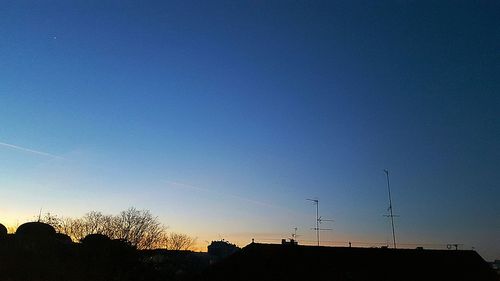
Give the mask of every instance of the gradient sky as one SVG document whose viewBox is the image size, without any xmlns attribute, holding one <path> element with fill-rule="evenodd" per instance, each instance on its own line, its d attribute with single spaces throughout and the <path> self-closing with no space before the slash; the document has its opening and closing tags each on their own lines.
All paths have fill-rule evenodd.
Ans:
<svg viewBox="0 0 500 281">
<path fill-rule="evenodd" d="M 266 243 L 289 237 L 296 226 L 303 244 L 314 243 L 314 207 L 306 198 L 320 198 L 320 215 L 336 221 L 322 226 L 334 230 L 321 233 L 326 245 L 346 245 L 348 240 L 372 244 L 390 242 L 390 227 L 386 215 L 388 203 L 384 168 L 390 169 L 398 241 L 409 247 L 426 244 L 463 243 L 465 249 L 475 248 L 486 260 L 500 257 L 500 1 L 176 1 L 4 1 L 0 8 L 0 222 L 11 226 L 34 218 L 40 210 L 66 216 L 80 216 L 93 209 L 112 214 L 131 206 L 149 210 L 172 230 L 194 235 L 202 248 L 208 241 L 223 238 L 243 246 L 253 238 Z"/>
</svg>

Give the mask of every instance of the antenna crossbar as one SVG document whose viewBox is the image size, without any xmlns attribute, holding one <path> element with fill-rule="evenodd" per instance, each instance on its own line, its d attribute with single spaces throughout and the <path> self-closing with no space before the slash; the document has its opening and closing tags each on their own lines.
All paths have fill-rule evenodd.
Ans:
<svg viewBox="0 0 500 281">
<path fill-rule="evenodd" d="M 324 219 L 320 216 L 319 215 L 319 200 L 317 199 L 307 199 L 305 200 L 312 201 L 315 206 L 316 204 L 316 227 L 312 228 L 311 229 L 316 231 L 317 241 L 317 246 L 320 246 L 320 231 L 325 230 L 333 230 L 331 229 L 324 229 L 320 228 L 320 224 L 323 222 L 328 221 L 334 222 L 332 221 L 334 220 Z"/>
</svg>

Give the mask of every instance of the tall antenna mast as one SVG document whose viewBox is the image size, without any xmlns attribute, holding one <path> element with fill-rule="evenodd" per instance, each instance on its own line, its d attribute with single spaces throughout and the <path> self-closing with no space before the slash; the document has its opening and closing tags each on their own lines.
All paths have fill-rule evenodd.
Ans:
<svg viewBox="0 0 500 281">
<path fill-rule="evenodd" d="M 305 199 L 311 201 L 316 205 L 316 227 L 315 227 L 317 239 L 317 246 L 321 245 L 320 244 L 319 227 L 319 200 L 317 199 Z"/>
<path fill-rule="evenodd" d="M 386 175 L 388 191 L 389 203 L 389 207 L 388 209 L 389 213 L 388 217 L 392 218 L 391 219 L 392 230 L 393 242 L 394 249 L 396 249 L 396 240 L 394 222 L 394 218 L 392 204 L 391 193 L 390 188 L 389 171 L 386 169 L 384 169 L 384 171 Z"/>
<path fill-rule="evenodd" d="M 324 221 L 334 221 L 332 220 L 324 219 L 320 216 L 319 215 L 319 200 L 317 199 L 307 199 L 305 200 L 312 201 L 316 206 L 316 227 L 312 229 L 315 230 L 316 230 L 317 242 L 317 246 L 320 246 L 320 233 L 319 235 L 320 230 L 333 230 L 331 229 L 321 229 L 320 227 L 320 223 L 322 223 Z"/>
</svg>

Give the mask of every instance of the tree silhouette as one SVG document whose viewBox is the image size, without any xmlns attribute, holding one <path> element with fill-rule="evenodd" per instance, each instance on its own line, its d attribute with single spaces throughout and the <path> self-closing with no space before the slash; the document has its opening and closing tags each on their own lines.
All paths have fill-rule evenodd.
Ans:
<svg viewBox="0 0 500 281">
<path fill-rule="evenodd" d="M 138 210 L 132 207 L 122 212 L 117 216 L 113 218 L 113 228 L 114 232 L 112 237 L 116 239 L 122 239 L 128 241 L 139 249 L 151 249 L 158 246 L 162 235 L 165 229 L 158 220 L 157 217 L 152 216 L 148 210 Z"/>
<path fill-rule="evenodd" d="M 54 227 L 57 232 L 68 235 L 73 241 L 78 242 L 84 238 L 91 234 L 99 234 L 104 235 L 112 239 L 118 239 L 128 241 L 131 245 L 140 249 L 147 249 L 162 248 L 174 250 L 187 250 L 192 248 L 196 240 L 188 235 L 179 233 L 168 233 L 165 227 L 159 222 L 157 217 L 153 216 L 148 210 L 138 210 L 132 206 L 116 215 L 106 215 L 96 211 L 92 211 L 79 218 L 59 217 L 48 212 L 39 220 Z"/>
<path fill-rule="evenodd" d="M 168 234 L 166 234 L 163 238 L 163 247 L 168 250 L 191 250 L 194 245 L 196 241 L 196 238 L 193 238 L 185 234 L 172 232 Z"/>
</svg>

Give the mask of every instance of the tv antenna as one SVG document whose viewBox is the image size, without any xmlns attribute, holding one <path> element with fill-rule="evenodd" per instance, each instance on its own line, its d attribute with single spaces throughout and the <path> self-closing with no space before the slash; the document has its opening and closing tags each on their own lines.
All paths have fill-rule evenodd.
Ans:
<svg viewBox="0 0 500 281">
<path fill-rule="evenodd" d="M 293 228 L 294 232 L 291 234 L 292 238 L 292 239 L 296 241 L 298 236 L 300 235 L 297 235 L 297 232 L 298 228 L 296 227 Z"/>
<path fill-rule="evenodd" d="M 389 176 L 389 172 L 388 169 L 384 169 L 384 171 L 386 175 L 388 192 L 389 204 L 388 210 L 389 214 L 384 216 L 390 217 L 391 221 L 392 230 L 393 242 L 393 246 L 395 250 L 396 248 L 396 240 L 394 222 L 394 217 L 398 217 L 397 215 L 393 215 L 393 211 L 391 195 L 390 186 Z"/>
<path fill-rule="evenodd" d="M 315 206 L 316 204 L 316 227 L 311 229 L 316 230 L 317 242 L 317 246 L 320 246 L 320 231 L 325 230 L 333 230 L 331 229 L 324 229 L 320 228 L 320 224 L 323 222 L 328 221 L 334 222 L 332 221 L 334 220 L 324 219 L 320 216 L 319 215 L 319 200 L 317 199 L 307 199 L 305 200 L 312 201 Z"/>
<path fill-rule="evenodd" d="M 42 208 L 40 208 L 38 216 L 38 218 L 37 222 L 41 222 L 41 218 Z"/>
</svg>

